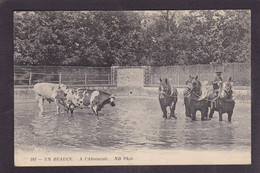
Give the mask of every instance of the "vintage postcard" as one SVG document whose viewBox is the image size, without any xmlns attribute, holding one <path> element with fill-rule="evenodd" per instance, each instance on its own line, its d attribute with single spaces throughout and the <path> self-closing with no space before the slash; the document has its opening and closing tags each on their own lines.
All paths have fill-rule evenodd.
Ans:
<svg viewBox="0 0 260 173">
<path fill-rule="evenodd" d="M 167 10 L 147 11 L 13 11 L 14 57 L 14 165 L 19 167 L 28 166 L 84 166 L 123 165 L 226 165 L 251 164 L 251 10 Z"/>
</svg>

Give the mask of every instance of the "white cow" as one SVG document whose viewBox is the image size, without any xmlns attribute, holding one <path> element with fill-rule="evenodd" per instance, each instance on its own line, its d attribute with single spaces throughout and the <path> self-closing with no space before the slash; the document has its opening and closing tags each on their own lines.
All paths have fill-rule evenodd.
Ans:
<svg viewBox="0 0 260 173">
<path fill-rule="evenodd" d="M 50 103 L 55 101 L 57 112 L 58 115 L 60 112 L 60 104 L 64 106 L 66 106 L 64 102 L 65 97 L 64 95 L 64 91 L 68 88 L 63 84 L 45 83 L 38 83 L 34 85 L 34 90 L 36 99 L 38 103 L 40 110 L 40 115 L 42 115 L 43 111 L 43 106 L 44 100 L 46 100 Z"/>
</svg>

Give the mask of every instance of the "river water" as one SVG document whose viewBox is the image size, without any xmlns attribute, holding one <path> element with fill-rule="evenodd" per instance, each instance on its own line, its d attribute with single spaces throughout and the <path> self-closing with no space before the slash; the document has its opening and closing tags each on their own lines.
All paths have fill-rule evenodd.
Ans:
<svg viewBox="0 0 260 173">
<path fill-rule="evenodd" d="M 29 151 L 38 148 L 46 150 L 54 149 L 57 150 L 71 150 L 69 151 L 80 150 L 98 151 L 107 150 L 133 150 L 158 149 L 168 150 L 169 149 L 194 150 L 250 150 L 251 144 L 251 118 L 250 103 L 236 103 L 231 123 L 227 122 L 227 115 L 223 115 L 223 122 L 218 122 L 218 113 L 215 112 L 213 120 L 200 122 L 200 113 L 197 112 L 197 121 L 192 121 L 185 117 L 184 110 L 183 100 L 179 99 L 176 108 L 177 120 L 170 120 L 172 119 L 163 120 L 161 110 L 159 104 L 158 99 L 154 97 L 120 97 L 116 99 L 116 106 L 114 107 L 107 105 L 101 110 L 99 118 L 94 115 L 90 109 L 75 109 L 73 118 L 63 113 L 56 116 L 54 104 L 44 103 L 44 113 L 41 117 L 38 114 L 39 109 L 35 100 L 27 99 L 23 100 L 15 98 L 15 112 L 14 116 L 15 138 L 15 148 Z"/>
</svg>

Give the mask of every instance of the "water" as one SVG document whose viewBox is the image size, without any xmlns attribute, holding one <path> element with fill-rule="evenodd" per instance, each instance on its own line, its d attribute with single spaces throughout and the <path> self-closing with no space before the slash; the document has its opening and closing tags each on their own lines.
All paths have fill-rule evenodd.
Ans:
<svg viewBox="0 0 260 173">
<path fill-rule="evenodd" d="M 99 119 L 94 115 L 90 109 L 75 109 L 73 118 L 65 114 L 56 115 L 54 104 L 45 103 L 43 116 L 38 115 L 39 108 L 34 100 L 23 100 L 15 99 L 15 148 L 29 151 L 38 148 L 46 150 L 54 149 L 57 150 L 86 150 L 91 151 L 114 150 L 128 150 L 161 149 L 208 150 L 250 150 L 251 144 L 251 112 L 249 103 L 236 103 L 231 123 L 227 122 L 227 114 L 223 115 L 223 122 L 218 122 L 218 114 L 216 111 L 211 121 L 200 121 L 200 113 L 197 112 L 197 121 L 192 121 L 185 117 L 183 101 L 179 99 L 177 105 L 176 111 L 178 119 L 174 120 L 169 119 L 163 120 L 161 110 L 157 98 L 144 98 L 124 97 L 116 99 L 116 106 L 114 107 L 107 105 L 101 110 Z"/>
</svg>

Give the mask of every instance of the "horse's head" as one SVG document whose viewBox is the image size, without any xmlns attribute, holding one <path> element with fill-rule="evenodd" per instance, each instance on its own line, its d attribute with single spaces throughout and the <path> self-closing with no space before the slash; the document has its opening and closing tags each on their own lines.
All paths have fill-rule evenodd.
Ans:
<svg viewBox="0 0 260 173">
<path fill-rule="evenodd" d="M 196 91 L 194 92 L 200 91 L 201 87 L 201 83 L 198 79 L 198 76 L 195 77 L 189 76 L 190 79 L 186 82 L 186 87 L 192 91 Z"/>
<path fill-rule="evenodd" d="M 171 90 L 170 92 L 171 88 L 170 84 L 167 78 L 160 78 L 160 80 L 159 91 L 167 94 L 170 94 Z"/>
<path fill-rule="evenodd" d="M 220 84 L 220 90 L 219 94 L 220 98 L 226 98 L 232 95 L 232 85 L 231 78 L 230 76 L 229 80 Z"/>
</svg>

